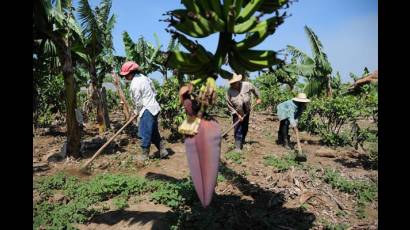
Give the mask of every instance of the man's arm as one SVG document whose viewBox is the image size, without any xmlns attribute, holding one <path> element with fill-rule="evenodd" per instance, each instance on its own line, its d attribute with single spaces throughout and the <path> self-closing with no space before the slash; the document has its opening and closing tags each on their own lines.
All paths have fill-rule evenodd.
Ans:
<svg viewBox="0 0 410 230">
<path fill-rule="evenodd" d="M 256 99 L 256 104 L 260 104 L 262 102 L 260 98 L 260 93 L 258 89 L 251 83 L 250 84 L 251 88 L 251 92 L 253 93 L 257 100 Z"/>
<path fill-rule="evenodd" d="M 230 111 L 236 113 L 234 114 L 238 114 L 237 115 L 240 120 L 243 120 L 243 117 L 237 112 L 232 103 L 230 100 L 229 93 L 227 93 L 225 97 L 227 104 L 228 107 Z"/>
</svg>

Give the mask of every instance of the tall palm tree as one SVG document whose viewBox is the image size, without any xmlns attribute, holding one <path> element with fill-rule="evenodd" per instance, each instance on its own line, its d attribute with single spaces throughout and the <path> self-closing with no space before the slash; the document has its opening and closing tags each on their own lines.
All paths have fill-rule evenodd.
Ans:
<svg viewBox="0 0 410 230">
<path fill-rule="evenodd" d="M 73 51 L 72 49 L 76 42 L 81 43 L 82 39 L 80 29 L 74 18 L 72 4 L 71 0 L 34 0 L 33 11 L 33 36 L 34 41 L 40 41 L 39 49 L 48 52 L 54 52 L 58 58 L 59 63 L 53 62 L 62 71 L 64 79 L 67 113 L 66 117 L 67 127 L 67 154 L 75 157 L 79 157 L 80 143 L 80 129 L 75 114 L 75 110 L 77 105 L 73 63 Z"/>
<path fill-rule="evenodd" d="M 305 89 L 306 93 L 310 96 L 322 94 L 325 90 L 327 96 L 332 96 L 332 89 L 331 85 L 332 77 L 331 78 L 332 68 L 330 62 L 329 62 L 326 54 L 323 50 L 323 46 L 317 35 L 313 31 L 312 29 L 306 26 L 304 28 L 310 43 L 312 54 L 312 58 L 305 53 L 297 48 L 288 44 L 287 48 L 288 52 L 293 55 L 296 59 L 297 57 L 298 63 L 289 66 L 288 69 L 297 73 L 307 78 L 307 83 Z"/>
<path fill-rule="evenodd" d="M 108 115 L 103 102 L 104 99 L 101 94 L 101 89 L 104 77 L 112 68 L 113 62 L 113 53 L 112 32 L 115 22 L 115 15 L 110 16 L 110 12 L 112 4 L 112 0 L 102 0 L 99 6 L 98 6 L 93 10 L 90 6 L 88 0 L 80 0 L 79 5 L 79 16 L 83 30 L 85 45 L 84 47 L 79 47 L 79 49 L 84 48 L 83 53 L 83 60 L 87 66 L 91 77 L 91 96 L 93 103 L 97 109 L 97 120 L 99 127 L 100 134 L 110 127 Z"/>
</svg>

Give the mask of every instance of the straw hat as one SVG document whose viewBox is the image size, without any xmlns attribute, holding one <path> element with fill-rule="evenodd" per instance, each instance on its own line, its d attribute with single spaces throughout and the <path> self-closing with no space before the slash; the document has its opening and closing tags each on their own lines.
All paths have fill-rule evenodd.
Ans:
<svg viewBox="0 0 410 230">
<path fill-rule="evenodd" d="M 230 85 L 231 84 L 242 80 L 242 75 L 238 74 L 240 75 L 238 75 L 234 73 L 232 78 L 230 79 L 232 80 L 229 80 Z"/>
<path fill-rule="evenodd" d="M 305 102 L 310 102 L 310 101 L 307 97 L 305 93 L 298 93 L 298 94 L 295 98 L 291 99 L 298 102 L 303 102 L 307 103 Z"/>
</svg>

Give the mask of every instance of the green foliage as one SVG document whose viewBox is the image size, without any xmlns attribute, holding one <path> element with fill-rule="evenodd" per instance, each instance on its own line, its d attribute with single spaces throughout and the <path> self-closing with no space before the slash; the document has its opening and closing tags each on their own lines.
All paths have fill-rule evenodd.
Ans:
<svg viewBox="0 0 410 230">
<path fill-rule="evenodd" d="M 153 183 L 153 187 L 156 191 L 151 194 L 151 199 L 154 203 L 158 203 L 166 205 L 172 208 L 176 208 L 180 206 L 186 202 L 190 203 L 193 201 L 195 192 L 194 193 L 194 188 L 192 182 L 188 180 L 184 180 L 184 181 L 173 184 L 164 182 L 157 182 Z"/>
<path fill-rule="evenodd" d="M 217 178 L 217 182 L 221 182 L 226 181 L 226 179 L 223 175 L 219 173 Z"/>
<path fill-rule="evenodd" d="M 231 160 L 237 164 L 241 164 L 243 159 L 244 159 L 244 157 L 242 153 L 235 151 L 231 151 L 227 153 L 226 152 L 225 157 L 230 160 Z"/>
<path fill-rule="evenodd" d="M 302 129 L 312 133 L 320 135 L 324 144 L 332 146 L 356 145 L 361 144 L 365 141 L 376 139 L 369 129 L 362 129 L 357 125 L 357 121 L 361 119 L 365 119 L 372 116 L 375 109 L 377 110 L 377 100 L 370 101 L 363 97 L 357 97 L 348 95 L 331 98 L 313 98 L 302 115 L 299 122 L 299 127 Z"/>
<path fill-rule="evenodd" d="M 60 113 L 65 113 L 66 108 L 65 99 L 65 95 L 64 80 L 62 75 L 48 75 L 39 77 L 38 81 L 35 82 L 34 86 L 35 94 L 36 94 L 34 110 L 35 113 L 34 122 L 38 122 L 39 126 L 45 126 L 50 125 L 54 118 L 53 114 Z"/>
<path fill-rule="evenodd" d="M 217 87 L 216 91 L 217 95 L 216 103 L 213 105 L 209 111 L 210 114 L 215 114 L 219 116 L 229 115 L 229 112 L 227 108 L 226 101 L 226 97 L 227 89 L 224 87 Z"/>
<path fill-rule="evenodd" d="M 106 99 L 108 110 L 113 111 L 111 110 L 119 109 L 120 103 L 120 99 L 117 92 L 112 91 L 110 90 L 106 90 Z"/>
<path fill-rule="evenodd" d="M 122 197 L 118 196 L 120 197 L 115 197 L 113 200 L 113 204 L 119 209 L 121 210 L 127 207 L 128 207 L 128 199 L 124 197 Z"/>
<path fill-rule="evenodd" d="M 258 77 L 253 81 L 254 85 L 258 88 L 261 95 L 262 102 L 261 105 L 258 105 L 257 108 L 264 110 L 268 109 L 274 113 L 276 113 L 276 106 L 280 103 L 289 99 L 295 95 L 287 86 L 280 83 L 275 75 L 270 73 L 264 73 Z"/>
<path fill-rule="evenodd" d="M 264 162 L 263 162 L 265 166 L 272 166 L 278 170 L 280 172 L 288 170 L 291 166 L 296 166 L 299 164 L 298 163 L 295 158 L 295 155 L 290 153 L 291 154 L 286 154 L 286 155 L 280 158 L 277 157 L 273 155 L 265 156 L 264 157 Z"/>
<path fill-rule="evenodd" d="M 161 121 L 161 125 L 163 128 L 170 129 L 172 134 L 173 134 L 173 138 L 181 138 L 182 136 L 177 132 L 178 126 L 182 123 L 185 118 L 185 114 L 184 110 L 179 101 L 178 90 L 179 92 L 179 83 L 177 77 L 171 77 L 160 86 L 157 89 L 157 98 L 156 96 L 158 102 L 161 106 L 161 111 L 160 115 Z"/>
<path fill-rule="evenodd" d="M 355 195 L 360 203 L 366 203 L 374 201 L 377 197 L 377 185 L 376 183 L 358 180 L 349 180 L 340 175 L 338 171 L 330 169 L 326 169 L 323 178 L 324 181 L 328 183 L 334 188 L 336 188 L 340 191 Z"/>
</svg>

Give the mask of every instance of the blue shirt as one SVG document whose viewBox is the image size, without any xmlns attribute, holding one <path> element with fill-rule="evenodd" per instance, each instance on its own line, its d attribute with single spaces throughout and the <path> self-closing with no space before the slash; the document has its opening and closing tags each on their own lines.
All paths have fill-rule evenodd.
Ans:
<svg viewBox="0 0 410 230">
<path fill-rule="evenodd" d="M 280 121 L 282 120 L 289 119 L 291 127 L 296 127 L 297 125 L 297 119 L 301 114 L 302 111 L 298 107 L 293 101 L 292 99 L 291 99 L 281 103 L 277 106 L 277 114 Z"/>
</svg>

